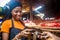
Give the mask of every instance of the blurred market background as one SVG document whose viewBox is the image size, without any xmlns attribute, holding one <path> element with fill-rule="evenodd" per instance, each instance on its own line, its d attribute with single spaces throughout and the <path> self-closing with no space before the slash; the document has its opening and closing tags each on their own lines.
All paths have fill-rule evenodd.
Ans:
<svg viewBox="0 0 60 40">
<path fill-rule="evenodd" d="M 16 0 L 14 1 L 18 1 L 22 2 L 23 7 L 22 12 L 25 14 L 22 16 L 22 20 L 27 20 L 28 19 L 32 20 L 37 23 L 38 21 L 39 23 L 42 22 L 48 20 L 48 21 L 51 20 L 60 19 L 60 0 Z M 8 9 L 5 8 L 7 7 L 5 7 L 8 2 L 11 1 L 11 2 L 15 0 L 0 0 L 0 26 L 1 24 L 3 19 L 7 13 L 6 13 Z M 1 29 L 1 25 L 0 27 Z M 37 20 L 36 21 L 36 19 L 37 19 Z M 44 21 L 42 21 L 42 20 L 43 20 Z"/>
<path fill-rule="evenodd" d="M 29 19 L 37 23 L 38 25 L 38 23 L 51 20 L 60 19 L 60 4 L 59 6 L 60 2 L 59 0 L 0 0 L 0 23 L 1 25 L 3 18 L 6 17 L 4 16 L 8 14 L 5 12 L 9 12 L 7 11 L 9 10 L 7 5 L 5 5 L 9 3 L 8 2 L 12 1 L 10 2 L 14 1 L 18 1 L 22 2 L 23 7 L 22 12 L 23 13 L 22 20 L 26 20 Z"/>
<path fill-rule="evenodd" d="M 60 4 L 59 6 L 60 2 L 59 0 L 15 0 L 18 1 L 22 2 L 23 6 L 23 8 L 22 12 L 23 12 L 25 17 L 26 17 L 25 15 L 29 16 L 28 17 L 28 18 L 32 19 L 34 17 L 31 16 L 31 14 L 35 16 L 39 16 L 42 20 L 47 20 L 51 18 L 51 19 L 58 18 L 60 17 Z M 8 10 L 7 9 L 6 10 L 4 6 L 6 6 L 6 4 L 10 1 L 12 2 L 13 0 L 0 0 L 0 19 L 6 15 L 6 13 L 4 13 Z M 33 17 L 32 18 L 31 18 L 29 17 Z M 41 17 L 41 15 L 42 15 L 42 16 Z M 24 19 L 25 19 L 26 18 L 24 18 Z"/>
</svg>

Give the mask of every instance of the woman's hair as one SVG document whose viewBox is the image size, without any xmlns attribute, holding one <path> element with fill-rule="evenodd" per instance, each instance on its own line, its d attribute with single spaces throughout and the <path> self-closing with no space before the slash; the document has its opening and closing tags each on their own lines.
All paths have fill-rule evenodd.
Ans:
<svg viewBox="0 0 60 40">
<path fill-rule="evenodd" d="M 6 4 L 6 6 L 5 6 L 5 10 L 7 10 L 5 13 L 7 14 L 4 16 L 3 21 L 7 20 L 12 18 L 12 14 L 11 12 L 14 8 L 19 6 L 22 7 L 22 3 L 17 1 L 10 1 L 8 4 Z M 8 9 L 8 10 L 7 9 Z"/>
</svg>

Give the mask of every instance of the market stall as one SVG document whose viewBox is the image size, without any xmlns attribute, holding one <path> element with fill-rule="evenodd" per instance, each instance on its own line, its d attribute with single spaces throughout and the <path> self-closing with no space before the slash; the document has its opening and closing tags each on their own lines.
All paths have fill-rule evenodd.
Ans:
<svg viewBox="0 0 60 40">
<path fill-rule="evenodd" d="M 58 20 L 49 21 L 41 22 L 41 23 L 37 25 L 31 22 L 29 24 L 28 20 L 27 23 L 25 20 L 25 24 L 28 28 L 32 28 L 36 30 L 33 35 L 33 40 L 37 40 L 37 35 L 40 33 L 45 32 L 43 31 L 50 32 L 58 37 L 60 37 L 59 33 L 60 35 L 60 19 L 56 19 Z M 38 31 L 39 30 L 39 32 L 35 32 Z M 37 34 L 36 35 L 36 33 L 37 33 Z M 46 36 L 46 35 L 45 34 L 45 36 Z M 49 39 L 48 38 L 48 40 L 49 40 Z"/>
</svg>

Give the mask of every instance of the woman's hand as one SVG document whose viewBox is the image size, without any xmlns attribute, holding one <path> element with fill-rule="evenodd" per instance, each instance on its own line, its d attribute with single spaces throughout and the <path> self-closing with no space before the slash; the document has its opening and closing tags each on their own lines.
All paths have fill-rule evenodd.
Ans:
<svg viewBox="0 0 60 40">
<path fill-rule="evenodd" d="M 60 38 L 53 34 L 49 32 L 43 32 L 40 37 L 41 39 L 44 38 L 46 39 L 44 40 L 60 40 Z"/>
<path fill-rule="evenodd" d="M 21 34 L 23 36 L 27 37 L 32 34 L 31 32 L 35 30 L 33 29 L 26 29 L 22 31 Z"/>
<path fill-rule="evenodd" d="M 12 39 L 15 40 L 22 38 L 20 37 L 29 37 L 32 33 L 30 32 L 35 30 L 32 29 L 26 29 L 20 32 L 20 33 L 15 36 L 16 37 Z"/>
</svg>

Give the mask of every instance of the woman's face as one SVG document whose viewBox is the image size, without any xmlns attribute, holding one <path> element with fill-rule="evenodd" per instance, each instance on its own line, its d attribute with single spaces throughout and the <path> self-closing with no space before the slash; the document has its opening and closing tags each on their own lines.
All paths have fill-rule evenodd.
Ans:
<svg viewBox="0 0 60 40">
<path fill-rule="evenodd" d="M 20 18 L 22 15 L 22 7 L 17 7 L 13 9 L 11 13 L 12 13 L 12 18 L 14 18 L 16 20 L 20 20 Z"/>
</svg>

